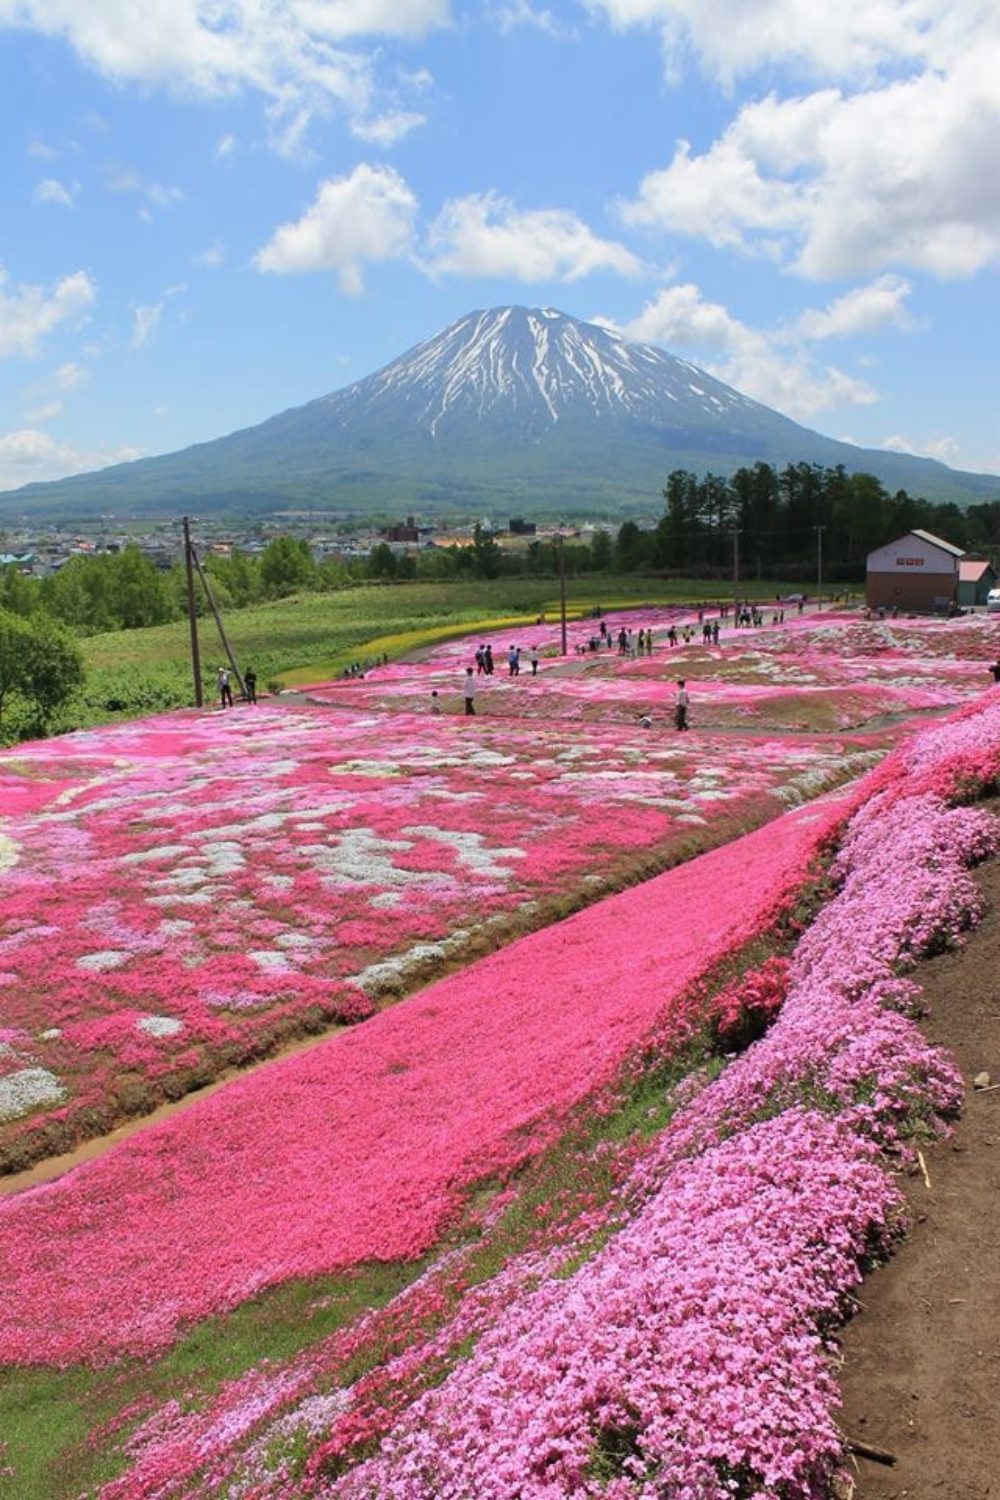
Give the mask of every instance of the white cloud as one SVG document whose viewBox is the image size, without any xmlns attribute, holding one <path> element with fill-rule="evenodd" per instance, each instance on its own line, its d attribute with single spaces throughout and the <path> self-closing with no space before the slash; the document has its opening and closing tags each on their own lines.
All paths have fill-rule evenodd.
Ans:
<svg viewBox="0 0 1000 1500">
<path fill-rule="evenodd" d="M 800 336 L 810 341 L 873 332 L 892 327 L 906 329 L 913 325 L 905 302 L 912 291 L 912 285 L 901 277 L 886 274 L 865 286 L 856 288 L 831 302 L 822 310 L 808 310 L 799 317 L 795 326 Z"/>
<path fill-rule="evenodd" d="M 621 331 L 629 338 L 661 345 L 692 358 L 707 371 L 743 393 L 800 420 L 827 409 L 873 403 L 880 398 L 871 385 L 834 366 L 819 364 L 793 328 L 754 329 L 733 316 L 722 304 L 704 299 L 698 287 L 688 282 L 665 288 Z"/>
<path fill-rule="evenodd" d="M 90 67 L 113 82 L 167 87 L 184 96 L 226 97 L 248 90 L 266 99 L 276 143 L 288 145 L 288 122 L 306 121 L 337 106 L 357 115 L 371 114 L 379 59 L 375 47 L 366 53 L 357 43 L 374 43 L 380 36 L 417 37 L 448 23 L 449 0 L 231 0 L 145 0 L 139 5 L 113 0 L 100 4 L 82 4 L 77 0 L 0 0 L 0 25 L 17 26 L 64 39 Z"/>
<path fill-rule="evenodd" d="M 157 331 L 164 308 L 163 302 L 155 304 L 132 307 L 133 322 L 130 345 L 133 350 L 140 350 L 146 346 Z"/>
<path fill-rule="evenodd" d="M 235 152 L 237 144 L 236 138 L 232 133 L 227 133 L 220 137 L 215 146 L 213 154 L 216 159 L 223 160 L 229 159 Z"/>
<path fill-rule="evenodd" d="M 899 435 L 893 435 L 883 440 L 882 446 L 891 451 L 933 458 L 950 465 L 954 465 L 960 454 L 959 444 L 952 436 L 945 434 L 915 443 Z"/>
<path fill-rule="evenodd" d="M 47 290 L 39 285 L 23 284 L 8 292 L 4 289 L 8 283 L 7 273 L 0 267 L 0 358 L 18 355 L 29 357 L 35 355 L 40 341 L 61 324 L 82 322 L 96 297 L 96 285 L 87 272 L 79 271 L 64 277 Z"/>
<path fill-rule="evenodd" d="M 35 138 L 30 141 L 27 148 L 27 155 L 31 158 L 42 160 L 52 160 L 57 158 L 59 154 L 57 150 L 39 139 Z"/>
<path fill-rule="evenodd" d="M 140 450 L 127 446 L 93 450 L 76 448 L 69 444 L 60 443 L 49 434 L 36 428 L 27 428 L 0 435 L 0 489 L 6 490 L 30 483 L 60 478 L 70 474 L 101 468 L 114 463 L 125 462 L 141 456 Z"/>
<path fill-rule="evenodd" d="M 568 34 L 567 29 L 548 8 L 534 8 L 527 0 L 510 0 L 510 3 L 497 4 L 494 14 L 501 33 L 506 34 L 520 27 L 528 27 L 542 32 L 554 38 L 561 38 Z"/>
<path fill-rule="evenodd" d="M 989 22 L 994 10 L 986 0 L 953 0 L 945 7 L 937 0 L 841 0 L 822 7 L 813 0 L 648 0 L 584 0 L 589 10 L 619 29 L 638 27 L 659 29 L 669 68 L 678 69 L 691 54 L 723 83 L 775 64 L 798 69 L 802 74 L 828 78 L 870 78 L 882 68 L 925 63 L 939 67 L 954 59 Z"/>
<path fill-rule="evenodd" d="M 25 412 L 25 421 L 33 425 L 47 422 L 52 420 L 61 414 L 63 409 L 63 402 L 59 400 L 53 400 L 44 405 Z"/>
<path fill-rule="evenodd" d="M 349 176 L 321 182 L 312 206 L 297 221 L 280 226 L 253 259 L 258 270 L 282 274 L 329 270 L 337 272 L 342 290 L 355 296 L 363 292 L 363 268 L 366 263 L 394 259 L 409 253 L 418 201 L 404 179 L 390 167 L 361 164 Z"/>
<path fill-rule="evenodd" d="M 351 133 L 357 138 L 384 148 L 388 148 L 396 144 L 413 130 L 423 125 L 426 121 L 426 116 L 420 113 L 411 111 L 395 110 L 369 120 L 356 120 L 351 123 Z"/>
<path fill-rule="evenodd" d="M 40 203 L 51 203 L 67 207 L 72 207 L 79 191 L 79 183 L 74 183 L 68 186 L 56 179 L 46 178 L 40 181 L 36 187 L 33 196 L 34 201 Z"/>
<path fill-rule="evenodd" d="M 90 378 L 86 369 L 74 361 L 66 361 L 55 370 L 50 378 L 50 383 L 53 389 L 62 392 L 68 392 L 79 388 Z"/>
<path fill-rule="evenodd" d="M 629 276 L 643 273 L 642 263 L 623 244 L 598 238 L 575 214 L 561 209 L 522 210 L 496 193 L 469 196 L 447 202 L 429 230 L 427 270 L 433 275 L 453 274 L 474 277 L 513 277 L 526 283 L 556 280 L 572 283 L 596 271 L 610 271 Z"/>
<path fill-rule="evenodd" d="M 717 140 L 698 153 L 682 140 L 668 166 L 648 174 L 621 213 L 632 224 L 705 238 L 714 244 L 774 255 L 801 275 L 836 279 L 905 265 L 944 277 L 970 275 L 1000 260 L 1000 176 L 981 165 L 992 158 L 1000 125 L 1000 7 L 981 0 L 846 0 L 819 9 L 809 0 L 629 0 L 589 0 L 590 7 L 616 24 L 659 27 L 675 67 L 690 54 L 723 80 L 759 69 L 791 66 L 837 85 L 782 98 L 775 92 L 742 106 Z"/>
<path fill-rule="evenodd" d="M 191 257 L 194 264 L 209 268 L 217 268 L 223 265 L 225 260 L 225 250 L 221 241 L 217 240 L 201 251 Z"/>
<path fill-rule="evenodd" d="M 162 208 L 184 199 L 184 191 L 180 188 L 145 179 L 132 167 L 120 164 L 108 168 L 104 182 L 108 191 L 115 194 L 136 195 L 145 201 L 139 215 L 147 219 L 151 217 L 148 205 Z"/>
</svg>

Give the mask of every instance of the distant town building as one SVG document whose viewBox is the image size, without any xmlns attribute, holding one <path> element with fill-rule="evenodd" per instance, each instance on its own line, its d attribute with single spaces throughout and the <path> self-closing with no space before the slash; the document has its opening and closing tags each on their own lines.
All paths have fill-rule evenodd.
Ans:
<svg viewBox="0 0 1000 1500">
<path fill-rule="evenodd" d="M 531 536 L 535 535 L 537 531 L 537 524 L 522 518 L 511 518 L 509 522 L 509 533 L 512 535 L 524 535 Z"/>
<path fill-rule="evenodd" d="M 406 518 L 405 523 L 397 523 L 387 528 L 384 533 L 385 540 L 391 543 L 415 543 L 419 541 L 419 530 L 412 515 Z"/>
<path fill-rule="evenodd" d="M 989 592 L 997 587 L 998 575 L 992 564 L 986 560 L 963 559 L 959 565 L 958 604 L 965 608 L 986 605 Z"/>
<path fill-rule="evenodd" d="M 907 612 L 925 613 L 945 610 L 957 603 L 959 580 L 959 564 L 964 555 L 964 550 L 925 531 L 916 529 L 868 554 L 866 596 L 870 608 L 895 608 Z"/>
</svg>

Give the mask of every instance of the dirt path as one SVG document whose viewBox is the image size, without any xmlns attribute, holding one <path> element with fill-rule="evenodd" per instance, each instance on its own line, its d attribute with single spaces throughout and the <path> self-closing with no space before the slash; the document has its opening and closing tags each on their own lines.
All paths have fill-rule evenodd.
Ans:
<svg viewBox="0 0 1000 1500">
<path fill-rule="evenodd" d="M 932 1039 L 955 1053 L 970 1089 L 963 1118 L 951 1140 L 925 1152 L 930 1190 L 918 1172 L 909 1183 L 913 1231 L 894 1259 L 867 1281 L 861 1292 L 864 1308 L 844 1332 L 844 1430 L 848 1435 L 898 1455 L 894 1468 L 859 1459 L 854 1500 L 1000 1500 L 1000 1092 L 972 1092 L 971 1080 L 985 1069 L 1000 1083 L 1000 859 L 985 868 L 980 882 L 990 904 L 987 916 L 962 952 L 933 959 L 919 971 L 931 1013 L 923 1025 Z"/>
</svg>

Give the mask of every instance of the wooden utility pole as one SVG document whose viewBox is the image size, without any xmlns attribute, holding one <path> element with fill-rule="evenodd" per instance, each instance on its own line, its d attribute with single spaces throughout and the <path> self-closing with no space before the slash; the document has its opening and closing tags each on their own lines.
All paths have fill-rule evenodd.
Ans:
<svg viewBox="0 0 1000 1500">
<path fill-rule="evenodd" d="M 246 696 L 245 684 L 234 653 L 225 631 L 222 620 L 210 583 L 209 578 L 200 561 L 196 549 L 192 546 L 191 551 L 193 562 L 203 587 L 216 624 L 222 644 L 240 688 L 241 693 Z"/>
<path fill-rule="evenodd" d="M 187 600 L 195 706 L 199 708 L 203 706 L 203 694 L 194 587 L 193 552 L 190 531 L 190 518 L 185 515 L 182 519 L 187 587 Z"/>
<path fill-rule="evenodd" d="M 561 655 L 566 656 L 568 651 L 567 638 L 565 551 L 564 536 L 560 532 L 558 540 L 558 562 L 560 602 L 561 636 Z"/>
<path fill-rule="evenodd" d="M 740 532 L 738 528 L 734 528 L 733 533 L 733 589 L 734 611 L 734 626 L 739 617 L 739 594 L 740 572 L 739 541 Z"/>
<path fill-rule="evenodd" d="M 826 528 L 822 525 L 817 525 L 815 529 L 817 534 L 817 587 L 818 609 L 822 610 L 823 566 L 823 533 Z"/>
</svg>

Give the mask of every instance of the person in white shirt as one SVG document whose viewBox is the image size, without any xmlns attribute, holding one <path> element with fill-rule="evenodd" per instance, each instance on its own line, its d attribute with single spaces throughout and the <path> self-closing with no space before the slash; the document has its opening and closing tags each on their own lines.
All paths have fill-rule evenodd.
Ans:
<svg viewBox="0 0 1000 1500">
<path fill-rule="evenodd" d="M 465 714 L 469 716 L 475 716 L 476 712 L 475 705 L 475 699 L 477 687 L 476 678 L 472 667 L 467 667 L 463 686 L 464 690 Z"/>
</svg>

